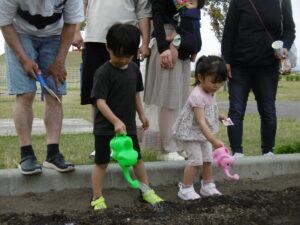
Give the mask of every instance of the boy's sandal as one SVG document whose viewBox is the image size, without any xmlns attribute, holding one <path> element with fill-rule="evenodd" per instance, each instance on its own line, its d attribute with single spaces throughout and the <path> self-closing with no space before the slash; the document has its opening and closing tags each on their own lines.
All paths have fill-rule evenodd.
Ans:
<svg viewBox="0 0 300 225">
<path fill-rule="evenodd" d="M 93 210 L 97 211 L 95 210 L 102 210 L 107 208 L 106 203 L 105 205 L 105 200 L 103 196 L 100 197 L 96 199 L 91 201 L 91 208 L 92 206 Z"/>
<path fill-rule="evenodd" d="M 153 189 L 152 189 L 150 190 L 149 190 L 145 193 L 142 195 L 144 201 L 145 201 L 153 205 L 160 202 L 161 202 L 165 201 L 162 199 L 157 195 Z"/>
</svg>

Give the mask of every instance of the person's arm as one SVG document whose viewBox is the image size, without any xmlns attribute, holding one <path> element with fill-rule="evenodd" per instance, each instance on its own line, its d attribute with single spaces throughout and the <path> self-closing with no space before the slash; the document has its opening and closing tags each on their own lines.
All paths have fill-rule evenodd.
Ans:
<svg viewBox="0 0 300 225">
<path fill-rule="evenodd" d="M 81 23 L 77 24 L 76 25 L 75 34 L 73 40 L 72 45 L 76 47 L 79 51 L 82 48 L 84 48 L 84 41 L 81 34 L 80 30 L 81 26 Z"/>
<path fill-rule="evenodd" d="M 37 80 L 36 74 L 41 72 L 40 71 L 36 62 L 26 55 L 26 54 L 19 38 L 17 34 L 15 29 L 12 24 L 8 24 L 10 25 L 2 26 L 1 29 L 4 38 L 6 42 L 10 47 L 13 51 L 18 59 L 22 65 L 26 73 L 30 76 Z"/>
<path fill-rule="evenodd" d="M 140 92 L 137 92 L 136 95 L 136 110 L 138 114 L 139 118 L 142 123 L 143 130 L 144 128 L 145 130 L 149 128 L 149 121 L 144 112 L 143 106 L 140 94 Z"/>
<path fill-rule="evenodd" d="M 164 5 L 170 1 L 172 5 L 173 4 L 172 0 L 151 0 L 152 6 L 152 14 L 154 30 L 156 40 L 159 53 L 160 53 L 160 62 L 162 67 L 166 69 L 170 69 L 174 67 L 172 60 L 172 54 L 169 47 L 169 44 L 166 39 L 166 35 L 164 27 L 164 17 L 166 12 L 164 11 L 169 5 L 168 6 Z M 174 8 L 175 6 L 170 5 Z"/>
<path fill-rule="evenodd" d="M 138 21 L 138 25 L 142 35 L 142 44 L 139 50 L 138 55 L 141 61 L 142 61 L 150 55 L 149 43 L 150 39 L 150 19 L 152 16 L 152 12 L 151 5 L 149 1 L 150 0 L 140 0 L 136 2 L 135 9 L 136 16 Z"/>
<path fill-rule="evenodd" d="M 201 131 L 207 139 L 213 146 L 215 149 L 224 145 L 221 141 L 214 136 L 210 130 L 205 120 L 205 115 L 204 110 L 203 108 L 195 107 L 193 109 L 195 116 L 197 122 Z"/>
<path fill-rule="evenodd" d="M 284 47 L 288 51 L 291 47 L 295 39 L 295 24 L 293 20 L 292 8 L 291 1 L 289 0 L 286 0 L 282 1 L 282 7 L 283 25 L 283 33 L 282 40 L 284 44 L 283 48 Z M 286 52 L 287 54 L 289 53 L 287 52 Z"/>
<path fill-rule="evenodd" d="M 191 63 L 192 62 L 195 62 L 197 54 L 192 54 L 190 58 Z"/>
<path fill-rule="evenodd" d="M 164 4 L 168 1 L 173 1 L 171 0 L 151 0 L 152 6 L 152 17 L 154 29 L 155 37 L 157 41 L 158 49 L 158 50 L 160 54 L 166 50 L 170 49 L 169 48 L 169 44 L 166 40 L 166 35 L 164 27 L 164 16 L 166 16 L 164 10 Z"/>
<path fill-rule="evenodd" d="M 177 34 L 177 33 L 178 32 L 174 31 L 168 36 L 166 36 L 166 40 L 171 42 L 172 41 L 173 41 L 175 37 Z"/>
<path fill-rule="evenodd" d="M 59 89 L 59 82 L 60 82 L 64 83 L 66 79 L 67 73 L 64 65 L 67 54 L 72 42 L 75 33 L 76 25 L 77 24 L 70 24 L 64 23 L 64 25 L 62 29 L 61 36 L 60 45 L 58 50 L 57 55 L 54 61 L 47 70 L 45 74 L 46 76 L 51 74 L 53 76 L 55 83 L 57 89 Z"/>
<path fill-rule="evenodd" d="M 141 30 L 142 38 L 142 44 L 140 48 L 139 49 L 138 58 L 139 56 L 141 61 L 142 61 L 150 55 L 149 43 L 150 39 L 150 19 L 148 18 L 143 18 L 138 20 L 139 26 L 140 32 Z"/>
<path fill-rule="evenodd" d="M 231 56 L 232 50 L 234 46 L 234 42 L 237 34 L 238 34 L 239 14 L 238 12 L 236 0 L 232 0 L 230 3 L 228 11 L 225 22 L 221 44 L 221 51 L 226 63 L 228 71 L 228 76 L 231 77 L 231 65 L 230 67 L 231 61 Z"/>
<path fill-rule="evenodd" d="M 97 99 L 96 103 L 98 108 L 104 117 L 114 125 L 115 132 L 119 135 L 122 135 L 123 131 L 127 132 L 126 131 L 126 127 L 124 123 L 113 113 L 107 104 L 105 99 Z"/>
<path fill-rule="evenodd" d="M 80 30 L 81 32 L 81 27 L 82 23 L 85 23 L 84 22 L 76 24 L 76 26 L 74 38 L 72 44 L 74 46 L 78 48 L 79 49 L 84 48 L 84 41 L 83 39 Z M 88 1 L 84 0 L 83 5 L 84 15 L 86 18 L 87 12 Z"/>
</svg>

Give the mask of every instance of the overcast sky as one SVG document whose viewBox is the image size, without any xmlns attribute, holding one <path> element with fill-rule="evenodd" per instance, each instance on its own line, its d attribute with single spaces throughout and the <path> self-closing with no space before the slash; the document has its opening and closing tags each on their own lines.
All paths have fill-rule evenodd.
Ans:
<svg viewBox="0 0 300 225">
<path fill-rule="evenodd" d="M 203 43 L 201 51 L 199 55 L 220 54 L 220 45 L 216 38 L 215 38 L 214 34 L 211 30 L 210 24 L 208 16 L 203 16 L 201 22 L 202 26 L 201 31 L 202 39 Z M 296 38 L 295 42 L 298 50 L 298 65 L 300 65 L 300 22 L 299 24 L 300 18 L 300 1 L 298 0 L 291 0 L 292 2 L 293 8 L 293 12 L 294 20 L 296 24 Z M 4 50 L 4 43 L 3 38 L 1 33 L 0 38 L 0 54 L 3 54 Z"/>
</svg>

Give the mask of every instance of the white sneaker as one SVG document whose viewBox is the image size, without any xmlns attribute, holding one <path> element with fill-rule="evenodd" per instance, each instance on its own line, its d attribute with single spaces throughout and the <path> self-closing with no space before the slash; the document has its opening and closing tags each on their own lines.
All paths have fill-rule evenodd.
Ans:
<svg viewBox="0 0 300 225">
<path fill-rule="evenodd" d="M 179 151 L 178 154 L 186 159 L 188 156 L 186 152 L 187 151 Z"/>
<path fill-rule="evenodd" d="M 94 151 L 89 154 L 89 158 L 94 158 L 95 156 L 95 151 Z"/>
<path fill-rule="evenodd" d="M 218 195 L 222 195 L 218 190 L 216 187 L 215 183 L 211 182 L 207 184 L 203 184 L 202 180 L 201 182 L 201 186 L 200 193 L 202 196 L 209 196 Z"/>
<path fill-rule="evenodd" d="M 234 153 L 233 157 L 236 158 L 241 158 L 245 157 L 243 153 L 239 153 L 238 152 Z"/>
<path fill-rule="evenodd" d="M 185 188 L 183 188 L 183 184 L 181 183 L 179 183 L 178 186 L 179 186 L 178 197 L 182 199 L 183 200 L 193 200 L 201 198 L 199 194 L 195 192 L 193 185 L 189 187 Z"/>
<path fill-rule="evenodd" d="M 272 156 L 276 155 L 272 152 L 267 152 L 269 153 L 264 153 L 263 156 Z"/>
<path fill-rule="evenodd" d="M 185 158 L 181 156 L 176 152 L 166 153 L 166 154 L 159 152 L 157 155 L 157 159 L 163 161 L 181 161 L 185 160 Z"/>
</svg>

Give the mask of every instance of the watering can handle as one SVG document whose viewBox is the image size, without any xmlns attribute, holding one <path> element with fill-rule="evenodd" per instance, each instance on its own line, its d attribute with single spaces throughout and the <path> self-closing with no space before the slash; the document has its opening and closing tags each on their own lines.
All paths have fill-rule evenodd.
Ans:
<svg viewBox="0 0 300 225">
<path fill-rule="evenodd" d="M 124 131 L 123 130 L 122 135 L 118 135 L 117 132 L 115 136 L 118 137 L 126 136 L 126 132 Z"/>
</svg>

